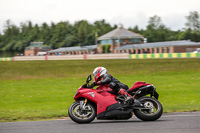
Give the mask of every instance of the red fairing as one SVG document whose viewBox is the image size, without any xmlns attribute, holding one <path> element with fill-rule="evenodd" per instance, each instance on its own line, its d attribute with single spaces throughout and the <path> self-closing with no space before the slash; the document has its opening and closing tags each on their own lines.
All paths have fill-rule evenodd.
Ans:
<svg viewBox="0 0 200 133">
<path fill-rule="evenodd" d="M 140 87 L 143 86 L 151 85 L 151 84 L 143 82 L 135 82 L 135 84 L 128 90 L 130 91 Z"/>
<path fill-rule="evenodd" d="M 106 92 L 108 91 L 112 91 L 112 89 L 108 88 L 110 87 L 106 85 L 104 86 L 100 85 L 96 90 L 94 89 L 83 88 L 79 88 L 79 89 L 76 94 L 74 98 L 77 101 L 78 98 L 82 97 L 94 102 L 97 104 L 97 115 L 102 112 L 106 111 L 106 108 L 111 105 L 117 103 L 118 103 L 115 99 L 116 96 L 113 94 Z"/>
<path fill-rule="evenodd" d="M 112 92 L 113 90 L 109 87 L 110 86 L 106 84 L 104 85 L 100 85 L 95 89 L 98 90 L 107 91 L 110 92 L 108 91 Z"/>
</svg>

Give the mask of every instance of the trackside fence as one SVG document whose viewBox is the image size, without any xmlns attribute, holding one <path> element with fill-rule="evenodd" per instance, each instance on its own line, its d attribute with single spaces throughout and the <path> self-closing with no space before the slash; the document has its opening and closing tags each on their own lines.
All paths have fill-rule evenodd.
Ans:
<svg viewBox="0 0 200 133">
<path fill-rule="evenodd" d="M 3 57 L 5 58 L 0 58 L 0 61 L 12 61 L 13 59 L 13 57 Z"/>
<path fill-rule="evenodd" d="M 93 54 L 75 55 L 65 55 L 47 56 L 20 56 L 10 57 L 0 58 L 0 61 L 26 61 L 43 60 L 73 60 L 90 59 L 147 59 L 170 58 L 200 58 L 200 53 L 166 53 L 148 54 L 134 54 L 123 53 L 119 54 Z"/>
<path fill-rule="evenodd" d="M 131 54 L 130 53 L 129 58 L 134 59 L 148 59 L 153 58 L 151 59 L 158 58 L 198 58 L 200 57 L 200 53 L 159 53 L 155 54 Z"/>
</svg>

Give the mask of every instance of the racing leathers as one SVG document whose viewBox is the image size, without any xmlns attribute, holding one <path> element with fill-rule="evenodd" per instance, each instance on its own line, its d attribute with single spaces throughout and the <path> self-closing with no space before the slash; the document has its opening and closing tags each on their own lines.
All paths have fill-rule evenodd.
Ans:
<svg viewBox="0 0 200 133">
<path fill-rule="evenodd" d="M 125 96 L 126 100 L 125 98 L 125 101 L 130 101 L 134 100 L 131 98 L 133 97 L 129 95 L 126 90 L 128 90 L 128 86 L 122 83 L 114 77 L 107 73 L 103 75 L 102 76 L 102 77 L 98 79 L 100 80 L 96 82 L 95 81 L 93 85 L 96 85 L 109 84 L 110 88 L 113 89 L 116 94 L 117 94 L 117 93 L 122 95 Z"/>
<path fill-rule="evenodd" d="M 107 74 L 107 73 L 102 76 L 103 79 L 97 82 L 97 85 L 105 84 L 109 84 L 110 88 L 114 90 L 116 92 L 120 92 L 118 91 L 122 88 L 126 90 L 128 90 L 128 86 L 122 83 L 114 77 L 109 74 Z"/>
</svg>

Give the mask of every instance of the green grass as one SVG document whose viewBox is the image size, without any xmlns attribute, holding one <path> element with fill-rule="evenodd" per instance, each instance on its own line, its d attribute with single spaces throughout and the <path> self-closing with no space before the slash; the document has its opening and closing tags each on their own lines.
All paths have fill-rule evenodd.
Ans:
<svg viewBox="0 0 200 133">
<path fill-rule="evenodd" d="M 200 58 L 194 59 L 162 59 L 140 60 L 88 60 L 66 61 L 32 61 L 10 62 L 0 62 L 0 121 L 15 121 L 56 118 L 66 116 L 68 108 L 74 100 L 73 97 L 77 89 L 83 84 L 84 84 L 87 76 L 92 73 L 93 69 L 98 66 L 103 66 L 107 68 L 109 73 L 124 83 L 131 87 L 135 81 L 145 81 L 155 85 L 160 96 L 159 100 L 163 104 L 164 112 L 191 111 L 200 111 Z"/>
</svg>

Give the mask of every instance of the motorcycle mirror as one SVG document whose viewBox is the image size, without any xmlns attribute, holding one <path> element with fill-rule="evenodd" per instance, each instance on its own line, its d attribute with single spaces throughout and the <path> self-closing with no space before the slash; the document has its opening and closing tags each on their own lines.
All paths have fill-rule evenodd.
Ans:
<svg viewBox="0 0 200 133">
<path fill-rule="evenodd" d="M 91 75 L 89 75 L 86 81 L 86 83 L 90 83 L 88 82 L 92 80 Z"/>
</svg>

